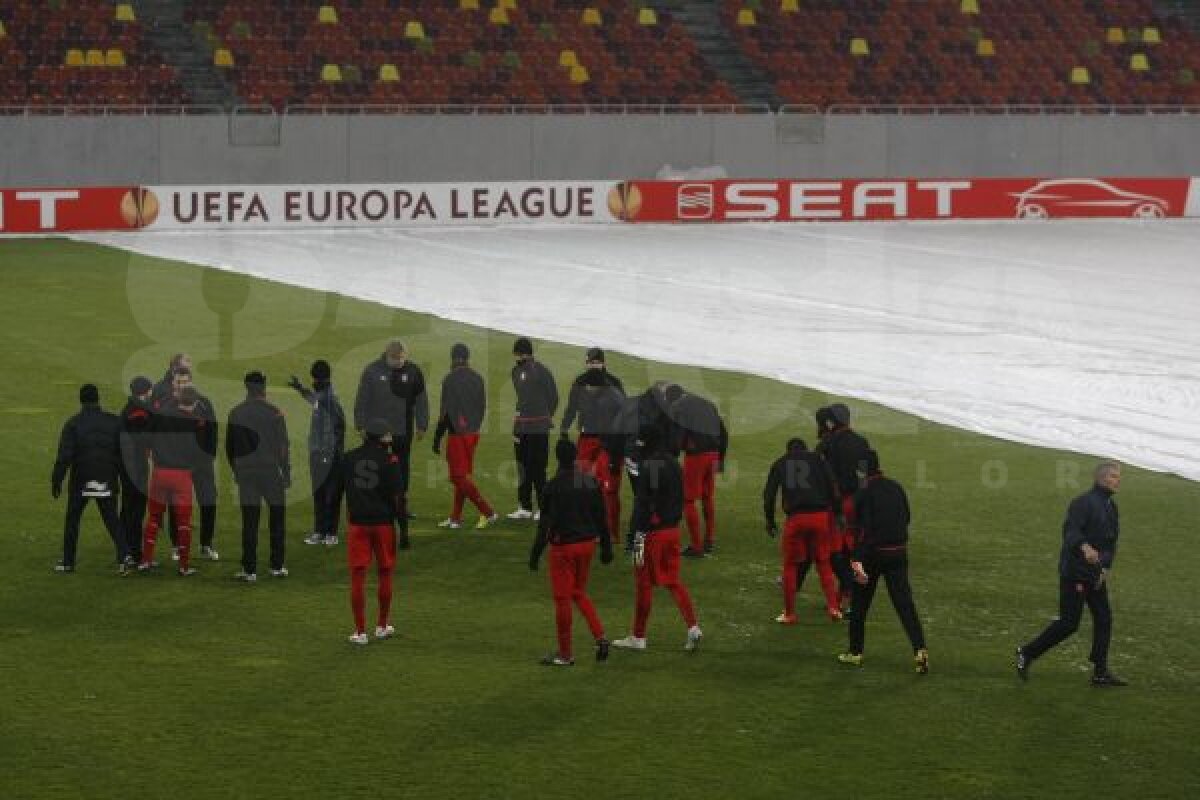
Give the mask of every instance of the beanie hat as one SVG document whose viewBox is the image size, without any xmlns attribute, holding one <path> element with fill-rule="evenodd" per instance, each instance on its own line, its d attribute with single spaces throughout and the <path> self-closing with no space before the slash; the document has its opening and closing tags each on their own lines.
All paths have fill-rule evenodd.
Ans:
<svg viewBox="0 0 1200 800">
<path fill-rule="evenodd" d="M 586 362 L 594 362 L 605 363 L 605 354 L 603 350 L 599 348 L 593 347 L 588 350 L 586 356 Z"/>
<path fill-rule="evenodd" d="M 532 343 L 528 338 L 522 337 L 516 340 L 513 347 L 513 355 L 533 355 L 533 348 Z"/>
<path fill-rule="evenodd" d="M 469 358 L 470 352 L 468 346 L 460 342 L 453 345 L 451 349 L 451 358 L 453 362 L 467 362 Z"/>
<path fill-rule="evenodd" d="M 797 451 L 802 452 L 807 451 L 807 446 L 804 440 L 798 437 L 795 437 L 788 440 L 786 447 L 788 452 L 792 452 Z"/>
<path fill-rule="evenodd" d="M 152 389 L 153 385 L 151 381 L 144 376 L 139 375 L 132 380 L 129 385 L 131 394 L 135 396 L 139 396 Z"/>
<path fill-rule="evenodd" d="M 851 414 L 849 409 L 845 404 L 837 403 L 830 406 L 829 410 L 835 422 L 839 425 L 845 426 L 850 424 Z"/>
<path fill-rule="evenodd" d="M 313 362 L 310 370 L 310 374 L 313 379 L 319 381 L 329 381 L 331 377 L 331 366 L 326 360 L 317 360 Z"/>
<path fill-rule="evenodd" d="M 267 380 L 265 375 L 260 371 L 255 370 L 248 373 L 244 376 L 244 386 L 250 391 L 260 393 L 265 393 Z"/>
<path fill-rule="evenodd" d="M 82 404 L 95 404 L 99 402 L 99 393 L 97 387 L 93 384 L 84 384 L 79 390 L 79 402 Z"/>
</svg>

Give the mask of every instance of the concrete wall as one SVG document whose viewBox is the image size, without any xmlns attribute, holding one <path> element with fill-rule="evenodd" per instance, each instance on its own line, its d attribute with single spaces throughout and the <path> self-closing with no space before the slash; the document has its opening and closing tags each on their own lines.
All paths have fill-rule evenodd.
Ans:
<svg viewBox="0 0 1200 800">
<path fill-rule="evenodd" d="M 0 184 L 11 186 L 123 184 L 313 183 L 478 180 L 649 178 L 666 164 L 678 167 L 719 166 L 736 178 L 1073 175 L 1200 175 L 1200 115 L 895 116 L 891 115 L 448 115 L 396 116 L 0 116 Z"/>
</svg>

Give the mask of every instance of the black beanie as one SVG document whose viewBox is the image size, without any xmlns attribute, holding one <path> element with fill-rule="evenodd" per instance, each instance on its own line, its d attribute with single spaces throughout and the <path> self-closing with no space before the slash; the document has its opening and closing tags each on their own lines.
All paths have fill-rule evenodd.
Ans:
<svg viewBox="0 0 1200 800">
<path fill-rule="evenodd" d="M 555 452 L 557 461 L 561 469 L 565 469 L 572 468 L 576 461 L 577 455 L 577 447 L 568 439 L 560 438 L 556 446 Z"/>
<path fill-rule="evenodd" d="M 331 377 L 331 366 L 326 360 L 317 360 L 313 362 L 310 371 L 311 377 L 316 381 L 328 382 Z"/>
<path fill-rule="evenodd" d="M 816 412 L 815 417 L 819 431 L 824 431 L 833 425 L 834 419 L 829 407 L 821 407 Z"/>
<path fill-rule="evenodd" d="M 849 408 L 845 404 L 837 403 L 830 406 L 829 410 L 835 422 L 841 426 L 846 426 L 850 425 L 851 415 Z"/>
<path fill-rule="evenodd" d="M 79 402 L 82 404 L 97 404 L 99 401 L 99 395 L 98 388 L 93 384 L 85 384 L 79 388 Z"/>
<path fill-rule="evenodd" d="M 603 350 L 599 348 L 593 347 L 588 350 L 586 356 L 586 362 L 594 362 L 605 363 L 605 354 Z"/>
<path fill-rule="evenodd" d="M 246 374 L 244 378 L 244 385 L 248 391 L 260 394 L 265 393 L 267 380 L 265 375 L 260 371 L 255 370 Z"/>
<path fill-rule="evenodd" d="M 452 362 L 468 362 L 470 353 L 468 346 L 460 342 L 453 345 L 451 349 L 451 356 Z"/>
<path fill-rule="evenodd" d="M 680 385 L 676 384 L 672 384 L 664 390 L 664 398 L 668 404 L 674 404 L 683 395 L 684 391 Z"/>
<path fill-rule="evenodd" d="M 152 382 L 144 376 L 137 376 L 131 381 L 129 386 L 132 396 L 140 396 L 153 388 Z"/>
<path fill-rule="evenodd" d="M 807 443 L 801 438 L 795 437 L 788 440 L 786 447 L 788 452 L 796 452 L 794 451 L 802 452 L 807 451 Z"/>
<path fill-rule="evenodd" d="M 529 356 L 533 355 L 533 348 L 532 343 L 528 338 L 522 337 L 516 340 L 513 347 L 513 355 L 525 355 Z"/>
</svg>

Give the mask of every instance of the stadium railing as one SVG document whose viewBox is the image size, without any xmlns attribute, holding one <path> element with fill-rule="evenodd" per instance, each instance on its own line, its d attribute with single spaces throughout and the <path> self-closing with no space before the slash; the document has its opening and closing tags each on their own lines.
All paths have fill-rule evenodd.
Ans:
<svg viewBox="0 0 1200 800">
<path fill-rule="evenodd" d="M 770 105 L 765 104 L 704 104 L 682 105 L 654 104 L 544 104 L 522 105 L 516 104 L 479 105 L 434 104 L 288 105 L 283 110 L 284 115 L 336 115 L 419 114 L 500 115 L 551 114 L 718 114 L 771 114 Z"/>
<path fill-rule="evenodd" d="M 1003 105 L 897 105 L 875 104 L 833 104 L 824 109 L 824 113 L 832 115 L 1121 115 L 1149 115 L 1166 114 L 1181 115 L 1200 114 L 1200 105 L 1068 105 L 1038 104 Z M 784 105 L 779 109 L 781 113 L 812 113 L 791 110 L 796 107 Z"/>
</svg>

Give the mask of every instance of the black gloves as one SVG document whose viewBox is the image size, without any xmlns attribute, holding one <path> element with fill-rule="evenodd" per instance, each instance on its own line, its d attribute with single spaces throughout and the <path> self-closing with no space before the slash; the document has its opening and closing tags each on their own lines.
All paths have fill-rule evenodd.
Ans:
<svg viewBox="0 0 1200 800">
<path fill-rule="evenodd" d="M 537 572 L 539 568 L 539 559 L 531 557 L 528 564 L 530 572 Z"/>
<path fill-rule="evenodd" d="M 303 391 L 304 387 L 298 377 L 294 375 L 292 375 L 287 385 L 289 387 L 297 391 Z"/>
<path fill-rule="evenodd" d="M 611 546 L 602 548 L 601 557 L 601 563 L 605 565 L 611 564 L 614 558 L 614 555 Z"/>
<path fill-rule="evenodd" d="M 408 531 L 407 530 L 407 526 L 403 526 L 398 532 L 396 541 L 398 550 L 409 550 L 411 547 L 411 543 Z"/>
<path fill-rule="evenodd" d="M 724 459 L 719 459 L 716 464 L 716 472 L 719 474 L 723 474 L 725 471 L 725 463 Z"/>
<path fill-rule="evenodd" d="M 766 524 L 765 529 L 768 536 L 772 538 L 776 537 L 778 533 L 778 529 L 777 525 L 774 520 L 769 520 Z"/>
<path fill-rule="evenodd" d="M 62 487 L 61 482 L 53 482 L 51 488 L 52 498 L 57 499 L 61 496 Z"/>
</svg>

